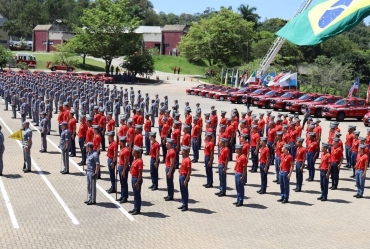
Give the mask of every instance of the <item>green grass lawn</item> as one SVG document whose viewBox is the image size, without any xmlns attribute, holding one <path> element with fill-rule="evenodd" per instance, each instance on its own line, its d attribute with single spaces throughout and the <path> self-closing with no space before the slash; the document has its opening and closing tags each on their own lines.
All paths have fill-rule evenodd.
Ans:
<svg viewBox="0 0 370 249">
<path fill-rule="evenodd" d="M 180 73 L 182 74 L 195 75 L 204 75 L 207 69 L 207 64 L 202 62 L 197 65 L 192 63 L 188 62 L 186 58 L 182 57 L 169 56 L 165 55 L 159 55 L 154 57 L 154 67 L 156 71 L 166 72 L 169 73 L 173 73 L 173 68 L 176 67 L 176 68 L 180 67 L 181 69 Z"/>
<path fill-rule="evenodd" d="M 104 72 L 105 70 L 105 63 L 90 58 L 86 58 L 86 65 L 82 64 L 82 57 L 78 56 L 77 55 L 78 64 L 76 67 L 76 71 L 83 71 L 100 72 Z M 52 60 L 52 52 L 48 54 L 44 53 L 40 53 L 24 52 L 25 53 L 30 53 L 35 55 L 37 62 L 37 69 L 42 70 L 48 69 L 46 68 L 46 64 L 47 62 Z M 19 53 L 24 53 L 22 52 L 21 52 Z"/>
</svg>

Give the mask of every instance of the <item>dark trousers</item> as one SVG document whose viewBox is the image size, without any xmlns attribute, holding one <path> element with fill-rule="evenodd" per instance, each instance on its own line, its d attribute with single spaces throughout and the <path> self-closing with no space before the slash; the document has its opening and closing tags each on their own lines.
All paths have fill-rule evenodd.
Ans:
<svg viewBox="0 0 370 249">
<path fill-rule="evenodd" d="M 275 166 L 276 176 L 276 180 L 279 181 L 279 176 L 280 168 L 281 158 L 280 156 L 276 156 L 275 159 Z"/>
<path fill-rule="evenodd" d="M 145 141 L 146 153 L 149 154 L 150 152 L 150 145 L 149 132 L 145 132 Z"/>
<path fill-rule="evenodd" d="M 152 184 L 154 187 L 158 187 L 158 169 L 159 168 L 155 167 L 156 158 L 151 158 L 150 163 L 150 173 Z"/>
<path fill-rule="evenodd" d="M 339 178 L 339 174 L 338 163 L 331 163 L 331 168 L 330 172 L 332 181 L 332 185 L 333 187 L 337 187 L 338 186 Z"/>
<path fill-rule="evenodd" d="M 347 166 L 351 166 L 351 152 L 350 150 L 351 146 L 345 146 L 345 154 L 346 158 Z"/>
<path fill-rule="evenodd" d="M 186 176 L 182 175 L 180 175 L 179 178 L 180 189 L 182 201 L 182 206 L 184 207 L 188 207 L 189 195 L 188 189 L 188 185 L 186 186 L 184 186 L 184 181 L 185 183 Z M 189 180 L 190 182 L 190 179 Z"/>
<path fill-rule="evenodd" d="M 192 143 L 193 155 L 193 159 L 197 161 L 198 161 L 199 157 L 199 150 L 197 140 L 197 138 L 192 138 Z"/>
<path fill-rule="evenodd" d="M 172 171 L 171 176 L 172 177 L 168 177 L 167 174 L 169 173 L 170 169 L 171 168 L 167 167 L 165 169 L 166 177 L 165 175 L 166 179 L 166 180 L 168 195 L 167 197 L 172 198 L 173 198 L 174 194 L 174 179 L 173 181 L 174 170 Z"/>
<path fill-rule="evenodd" d="M 327 178 L 326 179 L 327 170 L 321 170 L 320 175 L 320 181 L 321 193 L 321 197 L 327 198 L 328 192 L 328 188 L 329 182 Z"/>
<path fill-rule="evenodd" d="M 113 159 L 108 158 L 107 162 L 107 166 L 109 170 L 109 174 L 111 183 L 111 188 L 109 189 L 116 190 L 116 183 L 115 166 L 117 164 L 114 164 L 113 169 L 111 165 L 113 161 Z"/>
<path fill-rule="evenodd" d="M 226 193 L 227 184 L 226 179 L 227 174 L 225 173 L 224 175 L 223 170 L 225 165 L 223 165 L 219 164 L 218 167 L 218 172 L 219 176 L 220 186 L 219 188 L 221 193 Z"/>
<path fill-rule="evenodd" d="M 315 164 L 314 157 L 315 153 L 313 152 L 308 152 L 307 155 L 307 165 L 309 173 L 309 177 L 308 178 L 312 180 L 314 179 L 315 175 Z"/>
<path fill-rule="evenodd" d="M 72 138 L 71 136 L 71 143 L 70 150 L 71 156 L 76 156 L 76 147 L 75 138 Z"/>
<path fill-rule="evenodd" d="M 266 191 L 267 187 L 267 182 L 268 168 L 266 174 L 264 170 L 265 168 L 266 166 L 267 168 L 266 164 L 261 164 L 260 167 L 261 184 L 261 190 Z"/>
<path fill-rule="evenodd" d="M 105 140 L 105 136 L 102 131 L 100 132 L 101 136 L 101 145 L 102 151 L 105 151 L 106 149 Z"/>
<path fill-rule="evenodd" d="M 257 147 L 251 147 L 251 151 L 252 163 L 252 169 L 253 171 L 257 171 L 258 165 L 258 150 L 256 155 L 255 153 L 256 149 L 256 148 Z"/>
<path fill-rule="evenodd" d="M 289 182 L 288 176 L 289 172 L 285 171 L 280 171 L 279 176 L 280 188 L 281 194 L 281 198 L 285 200 L 288 200 L 289 198 L 289 191 L 290 185 L 289 187 L 290 180 Z"/>
<path fill-rule="evenodd" d="M 179 162 L 180 164 L 179 159 L 179 151 L 176 150 L 178 149 L 175 149 L 176 156 L 175 159 L 175 168 L 178 169 L 179 169 Z M 177 148 L 177 144 L 173 144 L 174 149 L 175 148 Z"/>
<path fill-rule="evenodd" d="M 128 178 L 129 168 L 128 166 L 125 172 L 125 176 L 123 179 L 122 174 L 124 168 L 123 166 L 119 166 L 118 169 L 119 173 L 119 177 L 121 186 L 121 198 L 128 198 Z"/>
<path fill-rule="evenodd" d="M 213 184 L 213 174 L 212 165 L 208 165 L 210 161 L 210 156 L 205 156 L 205 162 L 204 160 L 206 173 L 207 181 L 207 185 L 209 185 Z"/>
<path fill-rule="evenodd" d="M 141 206 L 142 202 L 141 195 L 141 189 L 143 181 L 142 178 L 140 181 L 138 190 L 135 186 L 136 182 L 137 184 L 138 178 L 136 177 L 132 177 L 132 182 L 131 180 L 132 186 L 134 197 L 134 210 L 137 211 L 141 211 Z M 127 175 L 126 178 L 127 180 Z"/>
<path fill-rule="evenodd" d="M 303 171 L 300 170 L 301 167 L 303 163 L 301 162 L 296 162 L 296 188 L 300 190 L 301 190 L 303 182 Z"/>
<path fill-rule="evenodd" d="M 273 165 L 275 160 L 275 155 L 273 146 L 273 142 L 269 141 L 268 140 L 267 145 L 269 149 L 270 155 L 270 165 Z"/>
<path fill-rule="evenodd" d="M 164 162 L 167 154 L 167 149 L 166 144 L 161 143 L 162 149 L 163 160 Z"/>
<path fill-rule="evenodd" d="M 235 183 L 237 194 L 237 202 L 239 203 L 243 203 L 244 199 L 245 190 L 244 187 L 244 182 L 246 181 L 241 182 L 240 180 L 242 176 L 242 173 L 235 173 Z"/>
<path fill-rule="evenodd" d="M 84 147 L 85 139 L 86 138 L 79 138 L 79 145 L 81 152 L 82 156 L 81 161 L 84 166 L 86 163 L 86 148 Z"/>
</svg>

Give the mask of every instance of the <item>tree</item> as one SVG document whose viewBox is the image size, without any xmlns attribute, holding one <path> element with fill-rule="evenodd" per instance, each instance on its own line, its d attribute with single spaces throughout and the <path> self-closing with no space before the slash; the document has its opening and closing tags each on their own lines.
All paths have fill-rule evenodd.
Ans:
<svg viewBox="0 0 370 249">
<path fill-rule="evenodd" d="M 82 58 L 82 64 L 85 65 L 86 63 L 86 57 L 89 53 L 89 51 L 92 51 L 91 45 L 89 41 L 89 35 L 84 32 L 82 33 L 76 34 L 76 36 L 75 36 L 66 43 L 64 45 L 69 47 L 71 51 L 72 51 L 77 54 L 79 54 Z"/>
<path fill-rule="evenodd" d="M 2 46 L 0 46 L 0 67 L 1 69 L 11 60 L 13 56 L 10 50 L 6 49 Z"/>
<path fill-rule="evenodd" d="M 88 53 L 95 57 L 104 59 L 106 64 L 106 71 L 108 74 L 112 59 L 119 57 L 119 56 L 130 55 L 137 51 L 139 51 L 142 44 L 142 36 L 134 33 L 135 29 L 137 29 L 141 22 L 141 20 L 137 15 L 135 7 L 130 4 L 128 0 L 118 0 L 114 1 L 108 0 L 95 0 L 95 7 L 90 9 L 85 9 L 80 21 L 84 29 L 77 29 L 77 39 L 88 47 Z"/>
<path fill-rule="evenodd" d="M 121 67 L 125 68 L 129 71 L 133 72 L 136 77 L 137 74 L 142 75 L 152 75 L 154 72 L 154 62 L 153 58 L 151 54 L 147 49 L 143 49 L 143 51 L 141 52 L 137 52 L 131 55 L 129 55 L 125 57 L 125 61 L 122 63 Z"/>
<path fill-rule="evenodd" d="M 210 66 L 220 64 L 230 67 L 240 65 L 245 60 L 247 53 L 247 45 L 254 35 L 253 28 L 254 24 L 243 19 L 236 13 L 234 11 L 223 8 L 217 13 L 215 13 L 209 17 L 201 20 L 197 23 L 193 23 L 187 35 L 182 37 L 179 47 L 180 52 L 189 60 L 197 61 L 202 60 L 206 60 Z"/>
<path fill-rule="evenodd" d="M 57 51 L 53 52 L 52 61 L 52 65 L 59 65 L 63 64 L 67 66 L 68 67 L 72 66 L 76 66 L 78 63 L 78 61 L 76 57 L 77 55 L 74 51 L 74 49 L 67 43 L 63 44 L 56 45 L 54 46 L 56 50 Z"/>
<path fill-rule="evenodd" d="M 283 27 L 285 26 L 288 21 L 278 18 L 270 18 L 272 19 L 268 19 L 261 23 L 259 27 L 258 28 L 259 31 L 268 31 L 272 33 L 276 33 L 278 31 Z"/>
<path fill-rule="evenodd" d="M 256 7 L 251 7 L 251 6 L 247 4 L 248 5 L 241 4 L 238 8 L 238 10 L 243 19 L 244 19 L 249 22 L 253 22 L 254 24 L 254 28 L 258 28 L 257 27 L 260 17 L 257 13 L 254 13 L 258 10 L 257 9 Z"/>
</svg>

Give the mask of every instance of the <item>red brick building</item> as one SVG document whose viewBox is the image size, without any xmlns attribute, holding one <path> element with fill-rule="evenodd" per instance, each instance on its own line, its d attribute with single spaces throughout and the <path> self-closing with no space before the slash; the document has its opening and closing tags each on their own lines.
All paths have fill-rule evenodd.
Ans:
<svg viewBox="0 0 370 249">
<path fill-rule="evenodd" d="M 54 45 L 62 44 L 63 43 L 67 40 L 72 38 L 75 34 L 71 32 L 70 33 L 67 27 L 63 25 L 37 25 L 33 30 L 33 46 L 32 51 L 41 52 L 46 52 L 55 51 Z"/>
<path fill-rule="evenodd" d="M 162 30 L 162 54 L 165 55 L 169 55 L 178 56 L 179 52 L 177 47 L 181 40 L 182 36 L 188 33 L 189 27 L 190 26 L 184 25 L 165 25 Z"/>
<path fill-rule="evenodd" d="M 159 26 L 139 26 L 135 31 L 135 33 L 140 34 L 142 34 L 143 43 L 144 47 L 149 48 L 157 48 L 160 54 L 161 54 L 161 50 L 162 46 L 161 47 L 162 41 L 162 28 Z"/>
</svg>

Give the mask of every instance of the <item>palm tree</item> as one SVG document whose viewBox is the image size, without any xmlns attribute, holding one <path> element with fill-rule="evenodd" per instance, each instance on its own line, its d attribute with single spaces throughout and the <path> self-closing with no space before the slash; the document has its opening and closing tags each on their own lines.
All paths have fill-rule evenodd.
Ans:
<svg viewBox="0 0 370 249">
<path fill-rule="evenodd" d="M 258 24 L 258 22 L 261 17 L 256 13 L 257 9 L 256 7 L 252 7 L 248 4 L 246 5 L 242 4 L 238 7 L 238 11 L 239 11 L 242 18 L 246 20 L 254 23 L 254 27 L 256 28 Z"/>
</svg>

